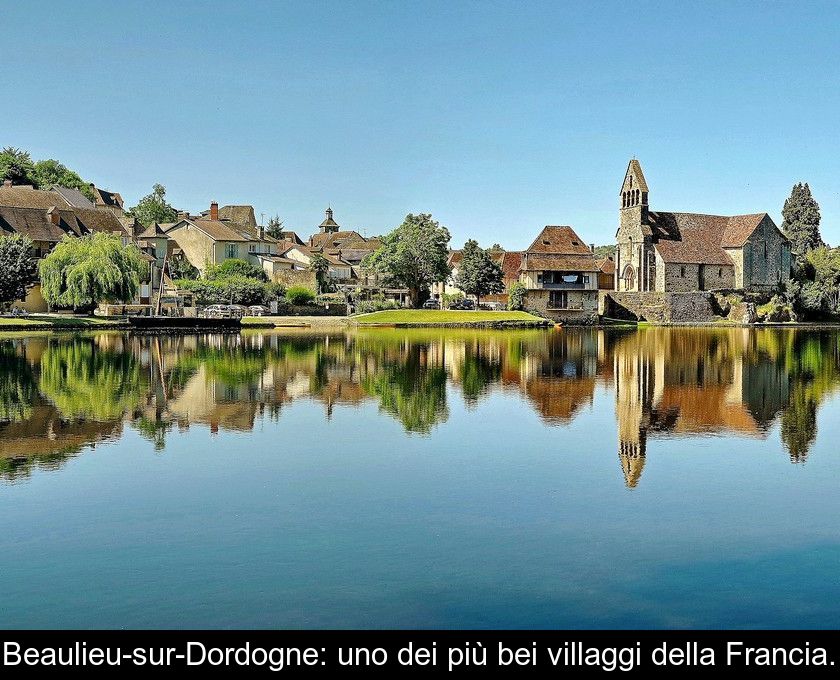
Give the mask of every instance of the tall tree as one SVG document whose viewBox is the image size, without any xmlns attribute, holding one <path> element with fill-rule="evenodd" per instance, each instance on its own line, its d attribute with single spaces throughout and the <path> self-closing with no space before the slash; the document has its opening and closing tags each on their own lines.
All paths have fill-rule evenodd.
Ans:
<svg viewBox="0 0 840 680">
<path fill-rule="evenodd" d="M 32 248 L 32 241 L 25 236 L 18 234 L 13 234 L 8 236 L 0 237 L 0 291 L 0 304 L 8 303 L 17 300 L 23 300 L 26 296 L 28 288 L 38 282 L 37 267 Z"/>
<path fill-rule="evenodd" d="M 142 258 L 140 250 L 133 244 L 124 247 L 117 236 L 99 232 L 80 238 L 65 238 L 40 263 L 39 269 L 43 296 L 51 306 L 87 310 L 93 309 L 99 302 L 130 302 L 137 294 L 141 281 L 148 275 L 148 265 Z"/>
<path fill-rule="evenodd" d="M 363 260 L 363 267 L 382 273 L 385 284 L 408 288 L 411 303 L 415 308 L 421 305 L 431 286 L 434 282 L 446 280 L 452 274 L 447 262 L 450 237 L 449 231 L 433 219 L 431 214 L 408 214 L 401 225 L 382 238 L 382 246 Z"/>
<path fill-rule="evenodd" d="M 36 184 L 34 177 L 35 168 L 29 152 L 13 147 L 5 147 L 0 152 L 0 180 L 10 180 L 15 184 L 25 184 L 32 185 Z"/>
<path fill-rule="evenodd" d="M 455 285 L 467 295 L 475 295 L 478 303 L 483 295 L 503 292 L 504 288 L 502 269 L 498 263 L 494 261 L 487 251 L 481 248 L 476 240 L 470 239 L 465 243 L 462 253 L 462 258 L 458 268 L 457 278 Z"/>
<path fill-rule="evenodd" d="M 134 217 L 145 226 L 149 226 L 155 222 L 160 223 L 173 222 L 177 220 L 178 212 L 165 200 L 166 190 L 163 185 L 156 183 L 153 187 L 152 193 L 140 199 L 137 205 L 133 207 L 129 210 L 129 214 Z"/>
<path fill-rule="evenodd" d="M 791 194 L 784 204 L 782 212 L 783 217 L 782 230 L 791 242 L 791 250 L 797 257 L 802 258 L 810 251 L 824 245 L 820 233 L 819 227 L 821 218 L 819 205 L 812 196 L 808 183 L 798 183 L 792 187 Z"/>
<path fill-rule="evenodd" d="M 266 234 L 273 238 L 280 240 L 283 240 L 284 224 L 283 219 L 280 219 L 279 215 L 275 215 L 269 218 L 266 230 Z"/>
<path fill-rule="evenodd" d="M 315 274 L 318 294 L 328 292 L 329 282 L 329 264 L 325 257 L 319 253 L 314 253 L 310 259 L 309 269 Z"/>
<path fill-rule="evenodd" d="M 53 159 L 47 159 L 34 163 L 33 179 L 39 188 L 45 189 L 54 184 L 78 190 L 88 198 L 93 200 L 94 196 L 89 183 L 84 181 L 78 174 L 58 161 Z"/>
</svg>

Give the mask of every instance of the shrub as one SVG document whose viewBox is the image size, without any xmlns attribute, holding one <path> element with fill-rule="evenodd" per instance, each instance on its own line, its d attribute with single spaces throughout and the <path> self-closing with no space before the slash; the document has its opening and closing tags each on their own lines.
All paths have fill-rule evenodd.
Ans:
<svg viewBox="0 0 840 680">
<path fill-rule="evenodd" d="M 401 305 L 397 301 L 388 299 L 386 300 L 383 295 L 381 299 L 373 299 L 365 301 L 360 301 L 356 306 L 356 313 L 364 314 L 379 311 L 395 309 L 400 309 Z"/>
<path fill-rule="evenodd" d="M 526 286 L 520 282 L 513 282 L 509 289 L 509 296 L 507 308 L 512 311 L 520 311 L 524 309 L 524 303 L 527 290 Z"/>
<path fill-rule="evenodd" d="M 267 300 L 266 284 L 253 278 L 241 276 L 231 276 L 223 279 L 213 280 L 202 279 L 196 280 L 179 279 L 176 283 L 178 288 L 193 292 L 198 303 L 202 305 L 217 304 L 238 304 L 245 305 L 264 304 Z"/>
<path fill-rule="evenodd" d="M 286 300 L 289 304 L 297 306 L 308 305 L 312 304 L 315 299 L 315 292 L 304 286 L 291 286 L 286 292 Z"/>
<path fill-rule="evenodd" d="M 264 282 L 268 281 L 267 275 L 261 267 L 241 259 L 232 258 L 224 261 L 221 265 L 212 265 L 206 270 L 205 278 L 211 280 L 224 279 L 233 276 L 242 276 L 255 279 Z"/>
<path fill-rule="evenodd" d="M 449 308 L 453 303 L 462 301 L 465 296 L 461 291 L 451 294 L 443 293 L 441 297 L 442 297 L 443 308 Z"/>
<path fill-rule="evenodd" d="M 791 304 L 781 297 L 776 295 L 767 303 L 756 308 L 756 314 L 759 321 L 771 323 L 778 322 L 788 322 L 797 320 L 797 316 Z"/>
</svg>

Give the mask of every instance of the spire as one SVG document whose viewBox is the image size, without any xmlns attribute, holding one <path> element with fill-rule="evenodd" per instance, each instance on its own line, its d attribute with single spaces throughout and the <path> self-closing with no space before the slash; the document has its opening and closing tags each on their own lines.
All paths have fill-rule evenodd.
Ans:
<svg viewBox="0 0 840 680">
<path fill-rule="evenodd" d="M 325 219 L 319 226 L 320 231 L 323 233 L 332 233 L 340 231 L 340 226 L 333 220 L 333 211 L 330 205 L 325 212 Z"/>
<path fill-rule="evenodd" d="M 620 192 L 620 204 L 622 208 L 631 208 L 639 205 L 648 206 L 648 199 L 649 189 L 640 164 L 638 160 L 633 158 L 629 163 Z"/>
</svg>

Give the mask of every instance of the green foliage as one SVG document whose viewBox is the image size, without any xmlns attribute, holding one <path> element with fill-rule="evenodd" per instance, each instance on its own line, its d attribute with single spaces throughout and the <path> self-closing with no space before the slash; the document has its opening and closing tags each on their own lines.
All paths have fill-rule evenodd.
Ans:
<svg viewBox="0 0 840 680">
<path fill-rule="evenodd" d="M 431 285 L 435 282 L 446 280 L 452 273 L 447 263 L 450 237 L 449 231 L 434 220 L 430 214 L 408 214 L 401 225 L 382 238 L 382 246 L 377 250 L 366 257 L 362 264 L 364 268 L 373 270 L 382 274 L 386 285 L 408 288 L 412 304 L 415 308 L 420 306 Z"/>
<path fill-rule="evenodd" d="M 128 214 L 134 217 L 142 224 L 147 227 L 154 223 L 168 223 L 177 221 L 178 212 L 165 200 L 166 188 L 162 185 L 158 183 L 153 185 L 152 193 L 142 198 L 135 207 L 130 208 Z"/>
<path fill-rule="evenodd" d="M 595 247 L 594 254 L 597 259 L 610 258 L 615 255 L 615 244 L 609 245 L 601 245 Z"/>
<path fill-rule="evenodd" d="M 465 297 L 463 293 L 459 291 L 451 294 L 443 293 L 441 297 L 442 299 L 442 305 L 445 310 L 452 306 L 452 304 L 462 301 Z"/>
<path fill-rule="evenodd" d="M 236 304 L 245 305 L 264 304 L 270 300 L 273 289 L 271 284 L 241 275 L 234 275 L 223 278 L 209 280 L 205 279 L 194 280 L 182 279 L 175 281 L 175 285 L 182 290 L 191 291 L 195 296 L 198 303 L 202 305 L 219 304 Z"/>
<path fill-rule="evenodd" d="M 783 217 L 782 230 L 791 242 L 792 252 L 798 257 L 804 257 L 809 252 L 824 245 L 821 237 L 819 228 L 821 219 L 819 205 L 814 199 L 807 183 L 797 183 L 792 189 L 790 197 L 786 200 L 782 211 Z"/>
<path fill-rule="evenodd" d="M 517 281 L 512 283 L 508 291 L 508 310 L 515 311 L 523 310 L 527 288 L 523 283 Z"/>
<path fill-rule="evenodd" d="M 200 273 L 198 269 L 192 265 L 186 257 L 180 256 L 167 260 L 168 273 L 173 280 L 180 279 L 189 279 L 193 280 L 198 278 Z"/>
<path fill-rule="evenodd" d="M 359 302 L 356 306 L 356 312 L 362 314 L 371 313 L 379 311 L 394 309 L 400 309 L 400 304 L 396 300 L 390 299 L 386 299 L 384 295 L 380 293 L 372 296 L 370 300 L 364 300 Z"/>
<path fill-rule="evenodd" d="M 267 282 L 268 278 L 262 267 L 251 263 L 241 259 L 232 258 L 224 261 L 221 265 L 212 265 L 208 267 L 204 277 L 208 280 L 217 280 L 227 278 L 231 276 L 241 276 L 258 280 L 258 281 Z"/>
<path fill-rule="evenodd" d="M 498 263 L 494 261 L 487 251 L 479 247 L 478 242 L 470 238 L 465 244 L 462 253 L 462 258 L 458 268 L 457 280 L 454 284 L 468 295 L 475 295 L 479 303 L 481 297 L 490 294 L 503 292 L 504 288 L 502 269 Z"/>
<path fill-rule="evenodd" d="M 756 316 L 759 321 L 772 323 L 796 321 L 797 317 L 792 304 L 783 297 L 779 295 L 775 295 L 769 302 L 756 308 Z"/>
<path fill-rule="evenodd" d="M 0 152 L 0 183 L 4 180 L 10 180 L 15 184 L 35 185 L 36 183 L 34 176 L 35 172 L 35 166 L 28 152 L 14 147 L 5 147 Z"/>
<path fill-rule="evenodd" d="M 40 188 L 45 189 L 54 184 L 78 190 L 91 200 L 93 200 L 94 196 L 89 183 L 84 181 L 77 173 L 69 169 L 64 165 L 58 161 L 53 159 L 46 159 L 35 163 L 33 176 L 36 184 Z"/>
<path fill-rule="evenodd" d="M 284 238 L 283 234 L 284 232 L 284 222 L 280 219 L 279 215 L 274 215 L 276 216 L 270 217 L 266 229 L 266 234 L 271 237 L 280 240 Z"/>
<path fill-rule="evenodd" d="M 0 303 L 6 303 L 24 299 L 29 287 L 38 282 L 37 267 L 32 250 L 32 242 L 28 237 L 18 234 L 0 237 Z"/>
<path fill-rule="evenodd" d="M 32 412 L 32 404 L 36 397 L 37 391 L 32 368 L 25 358 L 16 352 L 15 345 L 9 341 L 2 341 L 0 345 L 0 402 L 0 423 L 11 422 L 20 422 L 30 417 Z"/>
<path fill-rule="evenodd" d="M 315 292 L 304 286 L 291 286 L 286 292 L 286 300 L 290 305 L 300 306 L 312 304 L 315 299 Z"/>
<path fill-rule="evenodd" d="M 310 259 L 309 269 L 315 274 L 316 282 L 319 294 L 325 292 L 330 288 L 329 273 L 329 262 L 319 253 L 314 253 Z"/>
<path fill-rule="evenodd" d="M 40 262 L 40 275 L 43 297 L 53 307 L 80 309 L 90 309 L 100 302 L 131 302 L 136 295 L 141 282 L 148 277 L 148 264 L 142 259 L 140 250 L 133 244 L 124 247 L 118 237 L 110 234 L 98 232 L 81 238 L 64 238 L 47 257 Z"/>
</svg>

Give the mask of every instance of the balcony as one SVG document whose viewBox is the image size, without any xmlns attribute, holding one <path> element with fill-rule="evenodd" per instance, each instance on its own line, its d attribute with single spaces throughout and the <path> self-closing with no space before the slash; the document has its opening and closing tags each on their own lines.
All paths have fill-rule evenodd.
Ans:
<svg viewBox="0 0 840 680">
<path fill-rule="evenodd" d="M 548 290 L 583 290 L 587 288 L 587 284 L 580 282 L 543 282 L 537 284 L 540 288 Z"/>
</svg>

